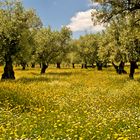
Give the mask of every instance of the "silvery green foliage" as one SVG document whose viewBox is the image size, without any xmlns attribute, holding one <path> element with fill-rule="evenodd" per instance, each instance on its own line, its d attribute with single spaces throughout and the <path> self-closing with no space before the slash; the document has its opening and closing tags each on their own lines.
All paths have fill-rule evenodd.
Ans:
<svg viewBox="0 0 140 140">
<path fill-rule="evenodd" d="M 95 19 L 94 16 L 98 16 L 97 17 L 100 22 L 108 22 L 115 18 L 119 18 L 121 16 L 125 17 L 131 15 L 129 16 L 133 16 L 133 14 L 140 14 L 140 1 L 138 0 L 118 0 L 120 1 L 116 0 L 91 0 L 91 2 L 95 3 L 96 1 L 96 5 L 98 5 L 93 7 L 98 11 L 97 13 L 93 12 L 93 19 Z M 139 19 L 140 20 L 139 16 L 135 21 L 136 23 Z"/>
<path fill-rule="evenodd" d="M 98 46 L 99 42 L 99 36 L 101 35 L 97 34 L 96 35 L 94 34 L 88 34 L 84 36 L 82 36 L 80 37 L 78 47 L 78 51 L 80 55 L 82 62 L 83 63 L 89 63 L 93 64 L 94 62 L 98 60 L 98 50 L 99 44 Z"/>
<path fill-rule="evenodd" d="M 25 51 L 30 50 L 29 48 L 31 43 L 32 37 L 32 35 L 31 30 L 35 28 L 41 27 L 41 22 L 39 18 L 36 15 L 34 10 L 25 10 L 21 2 L 13 0 L 14 1 L 3 0 L 0 4 L 0 54 L 3 59 L 6 56 L 4 55 L 9 55 L 10 57 L 14 57 L 18 55 L 23 52 L 23 55 L 26 56 L 28 55 L 24 55 Z"/>
<path fill-rule="evenodd" d="M 37 31 L 37 33 L 34 38 L 34 39 L 36 43 L 36 54 L 39 61 L 43 63 L 47 63 L 47 64 L 54 60 L 55 59 L 56 61 L 56 58 L 62 58 L 64 53 L 67 51 L 71 37 L 71 32 L 68 28 L 64 27 L 60 30 L 62 31 L 52 31 L 50 27 L 46 28 L 41 28 L 41 29 Z"/>
<path fill-rule="evenodd" d="M 132 23 L 134 20 L 135 19 L 130 16 L 125 17 L 127 18 L 121 18 L 118 20 L 116 20 L 112 21 L 106 30 L 102 38 L 102 40 L 100 43 L 99 53 L 101 58 L 103 59 L 106 57 L 107 57 L 112 61 L 120 62 L 121 61 L 125 62 L 128 61 L 137 61 L 139 60 L 140 52 L 140 28 L 135 26 L 132 26 Z"/>
</svg>

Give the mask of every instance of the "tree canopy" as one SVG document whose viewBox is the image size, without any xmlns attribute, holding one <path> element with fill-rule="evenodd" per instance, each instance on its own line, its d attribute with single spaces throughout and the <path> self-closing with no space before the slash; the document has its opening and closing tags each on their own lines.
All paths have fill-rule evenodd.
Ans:
<svg viewBox="0 0 140 140">
<path fill-rule="evenodd" d="M 98 20 L 99 18 L 101 22 L 107 22 L 117 17 L 124 16 L 122 17 L 130 15 L 134 17 L 132 18 L 135 18 L 135 23 L 137 23 L 137 25 L 140 21 L 140 1 L 138 0 L 118 0 L 120 1 L 116 0 L 90 0 L 93 2 L 98 2 L 100 6 L 99 5 L 97 9 L 99 13 L 98 14 Z"/>
<path fill-rule="evenodd" d="M 30 45 L 32 38 L 31 30 L 41 27 L 42 24 L 39 18 L 33 10 L 25 10 L 21 2 L 17 1 L 9 1 L 5 0 L 0 3 L 0 52 L 1 58 L 6 64 L 5 68 L 5 72 L 2 77 L 2 79 L 10 79 L 8 78 L 14 79 L 14 74 L 12 66 L 14 56 L 15 57 L 16 57 L 23 52 L 23 53 L 30 49 L 25 49 L 26 47 L 30 47 Z M 10 72 L 7 71 L 11 71 L 11 75 Z"/>
</svg>

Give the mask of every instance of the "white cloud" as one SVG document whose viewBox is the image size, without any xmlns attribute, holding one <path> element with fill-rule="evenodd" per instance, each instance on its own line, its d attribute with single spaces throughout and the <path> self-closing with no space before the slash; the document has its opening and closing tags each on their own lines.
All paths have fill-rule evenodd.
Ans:
<svg viewBox="0 0 140 140">
<path fill-rule="evenodd" d="M 89 1 L 88 6 L 88 7 L 92 8 L 96 8 L 101 5 L 97 2 L 93 2 Z"/>
<path fill-rule="evenodd" d="M 66 26 L 68 27 L 74 32 L 80 31 L 93 32 L 98 32 L 104 29 L 103 25 L 98 25 L 94 26 L 92 21 L 91 18 L 91 12 L 93 12 L 93 11 L 91 8 L 90 10 L 84 11 L 83 11 L 76 13 L 76 15 L 71 18 L 71 21 L 69 25 Z M 95 11 L 96 13 L 96 10 Z"/>
</svg>

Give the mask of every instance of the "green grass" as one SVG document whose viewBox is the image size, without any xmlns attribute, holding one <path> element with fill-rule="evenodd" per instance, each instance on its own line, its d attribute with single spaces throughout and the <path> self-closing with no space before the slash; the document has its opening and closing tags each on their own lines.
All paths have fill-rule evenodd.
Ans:
<svg viewBox="0 0 140 140">
<path fill-rule="evenodd" d="M 40 75 L 40 69 L 30 69 L 23 71 L 19 69 L 15 69 L 16 81 L 1 81 L 0 84 L 0 140 L 16 140 L 20 139 L 25 140 L 93 140 L 140 140 L 140 76 L 138 73 L 138 69 L 134 80 L 129 80 L 128 75 L 117 75 L 113 68 L 105 69 L 102 71 L 98 71 L 94 69 L 83 70 L 79 69 L 61 69 L 49 68 L 45 75 Z M 0 68 L 0 74 L 2 74 L 2 68 Z"/>
</svg>

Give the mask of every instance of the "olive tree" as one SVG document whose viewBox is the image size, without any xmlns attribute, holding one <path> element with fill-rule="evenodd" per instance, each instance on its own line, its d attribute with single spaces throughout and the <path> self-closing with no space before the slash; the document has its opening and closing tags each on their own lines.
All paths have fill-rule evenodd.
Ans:
<svg viewBox="0 0 140 140">
<path fill-rule="evenodd" d="M 18 54 L 22 52 L 24 49 L 24 47 L 28 47 L 30 46 L 31 34 L 30 30 L 35 26 L 36 26 L 40 25 L 40 21 L 38 17 L 36 15 L 34 11 L 30 10 L 25 10 L 21 2 L 15 1 L 9 1 L 5 0 L 0 3 L 0 54 L 2 58 L 5 63 L 4 72 L 2 76 L 2 79 L 15 79 L 14 73 L 13 66 L 12 67 L 14 57 L 18 56 Z M 27 49 L 26 49 L 25 50 L 29 50 Z"/>
<path fill-rule="evenodd" d="M 78 41 L 80 40 L 76 39 L 72 39 L 70 43 L 70 48 L 68 54 L 67 53 L 65 61 L 70 64 L 72 64 L 72 68 L 75 68 L 75 64 L 79 64 L 80 62 L 80 54 L 78 52 Z"/>
<path fill-rule="evenodd" d="M 46 69 L 47 69 L 50 62 L 56 62 L 58 60 L 62 60 L 62 59 L 67 48 L 68 43 L 70 38 L 71 32 L 70 30 L 64 27 L 60 30 L 62 31 L 52 31 L 50 27 L 46 28 L 43 28 L 37 31 L 39 32 L 36 34 L 34 39 L 36 43 L 36 51 L 37 57 L 42 66 L 41 70 L 41 74 L 45 73 Z"/>
<path fill-rule="evenodd" d="M 106 30 L 103 37 L 102 42 L 100 46 L 99 51 L 100 57 L 104 58 L 108 57 L 111 62 L 112 60 L 112 63 L 114 66 L 117 72 L 117 73 L 121 74 L 122 73 L 126 73 L 126 71 L 124 69 L 124 63 L 126 62 L 130 62 L 130 73 L 129 77 L 133 79 L 134 72 L 137 67 L 137 64 L 135 64 L 139 61 L 140 51 L 140 33 L 139 35 L 140 29 L 137 27 L 131 26 L 131 18 L 133 17 L 126 17 L 128 18 L 124 18 L 118 21 L 114 20 L 114 21 L 110 23 L 110 25 Z M 120 63 L 119 66 L 115 65 L 114 61 Z"/>
<path fill-rule="evenodd" d="M 134 71 L 137 66 L 136 63 L 139 59 L 138 57 L 139 55 L 139 39 L 140 19 L 140 2 L 136 0 L 122 0 L 118 1 L 114 0 L 107 0 L 109 1 L 103 0 L 95 0 L 99 5 L 97 9 L 97 12 L 93 12 L 92 15 L 92 19 L 99 23 L 100 22 L 101 23 L 105 22 L 112 28 L 112 22 L 115 22 L 114 26 L 114 30 L 112 29 L 111 29 L 113 34 L 113 40 L 110 42 L 114 41 L 114 47 L 118 47 L 116 48 L 118 49 L 114 48 L 115 55 L 117 59 L 122 59 L 122 55 L 125 56 L 130 63 L 130 73 L 129 77 L 133 79 L 133 77 Z M 122 60 L 120 64 L 123 64 L 124 67 Z M 95 16 L 97 20 L 95 20 L 94 16 Z"/>
<path fill-rule="evenodd" d="M 79 40 L 78 51 L 80 55 L 81 59 L 82 64 L 83 62 L 82 69 L 83 67 L 87 68 L 87 64 L 89 63 L 90 64 L 94 64 L 96 61 L 97 67 L 100 69 L 98 70 L 102 69 L 101 62 L 98 58 L 98 46 L 99 48 L 98 44 L 99 34 L 86 34 L 88 35 L 81 36 Z"/>
<path fill-rule="evenodd" d="M 129 18 L 125 19 L 124 23 L 125 21 L 125 28 L 122 29 L 120 36 L 120 40 L 123 47 L 127 53 L 127 59 L 130 63 L 130 72 L 129 76 L 132 80 L 134 77 L 134 73 L 136 68 L 138 68 L 137 63 L 140 59 L 140 29 L 138 25 L 138 27 L 136 26 L 131 26 L 131 21 L 133 21 L 133 17 L 131 17 L 128 19 Z"/>
<path fill-rule="evenodd" d="M 58 44 L 59 51 L 59 55 L 52 61 L 56 62 L 57 66 L 57 68 L 61 68 L 61 64 L 63 60 L 64 61 L 66 57 L 70 50 L 70 45 L 71 37 L 72 33 L 70 29 L 64 26 L 64 28 L 63 26 L 59 32 L 59 35 L 56 43 Z"/>
<path fill-rule="evenodd" d="M 124 71 L 124 65 L 126 61 L 127 63 L 127 54 L 126 50 L 123 46 L 121 42 L 120 37 L 121 31 L 123 27 L 122 28 L 122 23 L 121 25 L 116 23 L 114 20 L 107 29 L 106 27 L 106 30 L 102 36 L 99 47 L 99 55 L 101 59 L 105 61 L 112 62 L 112 63 L 115 68 L 117 73 L 119 74 L 126 73 L 125 69 Z M 114 62 L 115 62 L 119 63 L 118 67 Z"/>
</svg>

